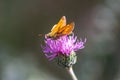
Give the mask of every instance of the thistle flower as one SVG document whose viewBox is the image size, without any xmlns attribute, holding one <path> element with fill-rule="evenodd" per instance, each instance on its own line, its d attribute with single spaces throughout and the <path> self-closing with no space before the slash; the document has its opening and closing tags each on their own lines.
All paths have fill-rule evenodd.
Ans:
<svg viewBox="0 0 120 80">
<path fill-rule="evenodd" d="M 71 36 L 62 36 L 57 39 L 47 38 L 45 40 L 45 46 L 43 48 L 43 52 L 44 52 L 46 57 L 50 60 L 54 59 L 55 58 L 60 56 L 64 56 L 68 57 L 69 56 L 75 51 L 80 50 L 78 49 L 83 49 L 85 47 L 84 44 L 86 42 L 86 38 L 84 41 L 80 40 L 77 40 L 77 37 L 73 35 Z"/>
<path fill-rule="evenodd" d="M 83 42 L 81 39 L 79 41 L 76 36 L 75 37 L 73 33 L 73 35 L 69 35 L 74 32 L 72 32 L 74 28 L 74 22 L 71 23 L 66 25 L 66 18 L 67 17 L 63 16 L 58 23 L 59 24 L 57 24 L 54 26 L 53 27 L 51 30 L 51 32 L 45 35 L 45 46 L 42 47 L 46 57 L 50 60 L 54 60 L 53 59 L 57 60 L 57 63 L 61 66 L 67 69 L 68 72 L 71 76 L 73 80 L 77 80 L 77 77 L 76 77 L 72 68 L 72 65 L 76 63 L 77 57 L 75 51 L 79 51 L 77 50 L 82 49 L 85 47 L 84 45 L 86 41 L 86 38 Z"/>
</svg>

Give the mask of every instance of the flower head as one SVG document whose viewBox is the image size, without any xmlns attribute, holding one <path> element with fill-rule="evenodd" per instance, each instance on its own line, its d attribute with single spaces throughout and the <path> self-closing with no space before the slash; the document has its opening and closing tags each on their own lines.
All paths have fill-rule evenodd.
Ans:
<svg viewBox="0 0 120 80">
<path fill-rule="evenodd" d="M 84 41 L 80 40 L 77 40 L 77 37 L 73 35 L 71 36 L 64 35 L 66 36 L 62 36 L 57 39 L 50 38 L 46 38 L 45 41 L 45 46 L 43 46 L 43 52 L 44 52 L 46 57 L 50 60 L 51 60 L 61 55 L 68 56 L 72 53 L 70 52 L 76 51 L 80 49 L 83 49 L 84 47 L 84 43 L 86 42 L 86 38 Z"/>
</svg>

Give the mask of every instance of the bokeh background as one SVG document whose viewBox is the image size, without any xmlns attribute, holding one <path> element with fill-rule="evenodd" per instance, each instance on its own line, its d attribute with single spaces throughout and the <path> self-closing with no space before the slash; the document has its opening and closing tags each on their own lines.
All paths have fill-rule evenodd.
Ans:
<svg viewBox="0 0 120 80">
<path fill-rule="evenodd" d="M 0 0 L 0 80 L 71 80 L 70 76 L 69 75 L 66 70 L 61 68 L 58 66 L 53 62 L 49 62 L 44 55 L 40 46 L 43 44 L 44 38 L 44 34 L 48 33 L 54 24 L 56 24 L 62 16 L 66 16 L 67 20 L 68 23 L 74 21 L 75 23 L 75 27 L 74 32 L 78 37 L 83 39 L 87 37 L 87 41 L 85 45 L 86 46 L 84 49 L 77 52 L 78 59 L 77 63 L 73 66 L 75 73 L 78 78 L 78 80 L 120 80 L 120 42 L 119 44 L 120 38 L 120 0 Z"/>
</svg>

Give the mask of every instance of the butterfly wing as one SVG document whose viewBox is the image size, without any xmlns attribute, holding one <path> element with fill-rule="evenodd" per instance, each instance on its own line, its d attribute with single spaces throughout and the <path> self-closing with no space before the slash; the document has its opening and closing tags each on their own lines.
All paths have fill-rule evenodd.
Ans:
<svg viewBox="0 0 120 80">
<path fill-rule="evenodd" d="M 66 25 L 66 17 L 64 15 L 57 24 L 55 24 L 51 30 L 51 32 L 47 34 L 47 36 L 52 37 L 54 37 L 57 32 L 64 26 Z"/>
<path fill-rule="evenodd" d="M 75 26 L 74 22 L 71 23 L 61 28 L 57 33 L 60 35 L 67 35 L 71 34 L 74 28 L 74 24 Z"/>
<path fill-rule="evenodd" d="M 52 29 L 51 28 L 51 32 L 56 32 L 61 28 L 66 25 L 66 18 L 67 17 L 63 16 L 58 23 L 59 24 L 54 25 Z"/>
</svg>

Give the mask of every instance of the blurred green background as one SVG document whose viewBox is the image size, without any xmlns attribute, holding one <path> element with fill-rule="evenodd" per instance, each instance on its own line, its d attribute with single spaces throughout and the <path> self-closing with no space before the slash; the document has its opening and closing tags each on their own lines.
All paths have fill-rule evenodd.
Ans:
<svg viewBox="0 0 120 80">
<path fill-rule="evenodd" d="M 87 41 L 85 45 L 86 46 L 84 49 L 77 52 L 78 59 L 77 63 L 73 66 L 75 73 L 78 78 L 78 80 L 120 80 L 120 50 L 120 46 L 119 42 L 120 38 L 119 33 L 120 35 L 120 0 L 0 0 L 0 80 L 72 80 L 66 70 L 61 68 L 58 66 L 53 62 L 49 62 L 44 55 L 40 46 L 43 44 L 44 38 L 44 34 L 48 33 L 54 24 L 56 24 L 62 16 L 66 16 L 68 23 L 74 21 L 75 23 L 75 28 L 73 32 L 79 37 L 77 38 L 83 38 L 81 39 L 87 38 Z M 37 35 L 42 34 L 42 37 Z"/>
</svg>

